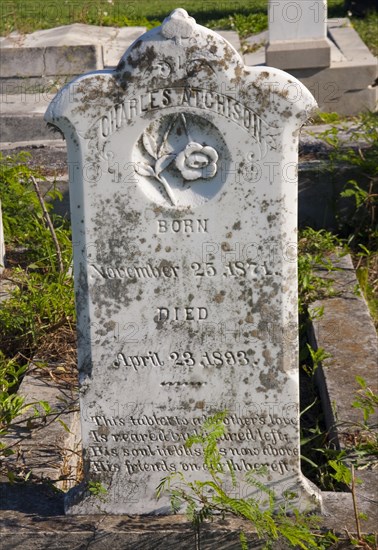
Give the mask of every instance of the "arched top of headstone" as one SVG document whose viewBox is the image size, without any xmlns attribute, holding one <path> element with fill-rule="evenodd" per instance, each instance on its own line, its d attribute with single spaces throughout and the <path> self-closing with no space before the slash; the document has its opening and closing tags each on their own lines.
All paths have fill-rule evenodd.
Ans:
<svg viewBox="0 0 378 550">
<path fill-rule="evenodd" d="M 241 76 L 244 67 L 243 60 L 233 47 L 221 36 L 215 32 L 196 24 L 195 19 L 189 16 L 184 9 L 176 9 L 164 20 L 162 25 L 146 33 L 129 48 L 121 59 L 117 69 L 117 76 L 125 87 L 132 81 L 137 82 L 141 77 L 144 82 L 172 81 L 176 82 L 180 80 L 184 82 L 198 80 L 203 83 L 205 79 L 209 85 L 218 83 L 219 74 L 227 75 L 229 79 L 237 82 Z"/>
<path fill-rule="evenodd" d="M 46 114 L 46 120 L 61 128 L 69 140 L 70 134 L 88 138 L 88 132 L 96 123 L 102 112 L 133 98 L 140 102 L 144 91 L 171 90 L 203 90 L 208 93 L 207 104 L 211 104 L 211 93 L 217 109 L 208 108 L 218 113 L 225 102 L 234 101 L 253 112 L 267 126 L 282 130 L 289 127 L 294 131 L 300 127 L 317 105 L 313 96 L 300 82 L 290 75 L 278 69 L 267 67 L 246 67 L 241 57 L 231 45 L 219 34 L 200 25 L 182 9 L 176 9 L 166 18 L 161 26 L 151 30 L 135 41 L 124 54 L 115 70 L 98 71 L 81 76 L 63 88 L 54 99 Z M 168 92 L 163 97 L 151 101 L 148 109 L 140 105 L 139 115 L 146 120 L 161 108 L 169 108 Z M 195 100 L 191 98 L 184 107 L 196 109 Z M 238 117 L 236 112 L 234 120 Z"/>
</svg>

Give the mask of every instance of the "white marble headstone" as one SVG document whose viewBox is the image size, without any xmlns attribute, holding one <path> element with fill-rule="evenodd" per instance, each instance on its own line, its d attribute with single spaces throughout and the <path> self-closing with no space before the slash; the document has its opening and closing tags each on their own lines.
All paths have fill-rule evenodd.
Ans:
<svg viewBox="0 0 378 550">
<path fill-rule="evenodd" d="M 90 496 L 83 486 L 66 501 L 69 514 L 102 511 L 119 514 L 169 513 L 168 500 L 156 501 L 154 491 L 162 478 L 174 470 L 200 480 L 206 476 L 199 448 L 185 449 L 184 442 L 210 414 L 227 409 L 228 436 L 220 445 L 223 457 L 232 461 L 239 481 L 252 468 L 266 464 L 269 484 L 280 498 L 285 490 L 296 491 L 300 508 L 316 507 L 313 494 L 300 471 L 299 442 L 296 237 L 297 219 L 297 150 L 299 129 L 315 106 L 314 98 L 297 80 L 277 69 L 245 67 L 238 53 L 219 35 L 201 26 L 183 10 L 175 10 L 160 27 L 145 34 L 126 51 L 116 70 L 86 74 L 65 87 L 50 104 L 45 120 L 62 128 L 68 145 L 78 332 L 81 420 L 86 481 L 100 481 L 108 490 L 103 501 Z"/>
</svg>

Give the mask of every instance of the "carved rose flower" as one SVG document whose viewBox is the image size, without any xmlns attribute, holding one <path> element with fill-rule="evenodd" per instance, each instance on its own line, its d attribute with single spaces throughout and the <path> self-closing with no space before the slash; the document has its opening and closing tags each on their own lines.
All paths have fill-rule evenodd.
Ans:
<svg viewBox="0 0 378 550">
<path fill-rule="evenodd" d="M 202 178 L 208 179 L 213 177 L 217 171 L 217 165 L 218 155 L 215 149 L 210 146 L 202 146 L 201 144 L 194 142 L 190 142 L 176 157 L 175 162 L 176 166 L 179 170 L 185 180 L 193 181 Z"/>
</svg>

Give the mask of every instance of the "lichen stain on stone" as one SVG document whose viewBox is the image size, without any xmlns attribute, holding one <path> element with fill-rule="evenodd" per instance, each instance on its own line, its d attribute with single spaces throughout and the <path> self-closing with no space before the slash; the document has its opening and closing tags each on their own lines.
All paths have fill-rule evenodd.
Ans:
<svg viewBox="0 0 378 550">
<path fill-rule="evenodd" d="M 263 356 L 265 360 L 265 364 L 268 366 L 272 365 L 272 357 L 270 351 L 267 349 L 265 349 L 262 353 Z"/>
<path fill-rule="evenodd" d="M 110 431 L 110 430 L 108 426 L 102 425 L 103 426 L 99 426 L 98 431 L 99 435 L 109 435 Z"/>
<path fill-rule="evenodd" d="M 223 302 L 225 298 L 226 292 L 222 290 L 217 294 L 214 297 L 214 301 L 219 304 Z"/>
</svg>

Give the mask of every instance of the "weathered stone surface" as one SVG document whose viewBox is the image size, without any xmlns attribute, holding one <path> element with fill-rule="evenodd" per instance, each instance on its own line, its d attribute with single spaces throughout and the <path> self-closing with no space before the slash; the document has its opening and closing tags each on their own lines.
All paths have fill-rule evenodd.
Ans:
<svg viewBox="0 0 378 550">
<path fill-rule="evenodd" d="M 304 126 L 301 132 L 299 146 L 298 183 L 298 228 L 311 227 L 318 230 L 323 228 L 344 234 L 345 228 L 350 226 L 350 220 L 355 210 L 355 201 L 353 197 L 340 197 L 340 193 L 344 189 L 346 181 L 357 178 L 363 189 L 368 190 L 370 181 L 361 175 L 359 171 L 341 164 L 336 170 L 330 171 L 328 164 L 325 160 L 304 160 L 313 157 L 328 159 L 330 148 L 315 135 L 328 129 L 330 125 Z M 12 144 L 0 144 L 0 148 L 4 155 L 13 154 L 25 150 L 31 154 L 30 165 L 41 169 L 43 174 L 47 176 L 46 191 L 54 179 L 63 195 L 63 200 L 54 200 L 54 212 L 70 219 L 68 180 L 68 173 L 66 145 L 59 133 L 54 134 L 46 129 L 47 138 L 57 137 L 53 140 L 35 141 L 32 146 L 28 141 Z M 349 124 L 346 129 L 339 128 L 338 135 L 341 143 L 356 147 L 361 147 L 363 151 L 367 144 L 363 140 L 350 143 L 350 134 L 354 126 Z M 35 125 L 28 126 L 24 118 L 25 137 L 34 131 Z M 45 183 L 41 182 L 42 189 Z"/>
<path fill-rule="evenodd" d="M 207 478 L 199 448 L 185 449 L 184 442 L 212 412 L 228 409 L 229 436 L 221 442 L 223 456 L 233 462 L 242 495 L 254 492 L 243 482 L 246 471 L 265 464 L 269 482 L 280 500 L 287 489 L 296 492 L 301 509 L 318 506 L 299 466 L 296 240 L 298 130 L 316 105 L 312 95 L 297 81 L 277 69 L 245 67 L 239 55 L 221 36 L 198 25 L 182 10 L 176 10 L 163 24 L 136 41 L 124 55 L 116 70 L 82 76 L 63 89 L 51 103 L 45 120 L 60 127 L 67 137 L 70 172 L 70 193 L 79 338 L 82 432 L 86 480 L 100 480 L 109 490 L 103 503 L 95 500 L 83 489 L 72 495 L 67 504 L 70 514 L 100 510 L 113 513 L 169 513 L 168 500 L 155 501 L 155 489 L 163 476 L 176 471 L 197 479 Z"/>
</svg>

